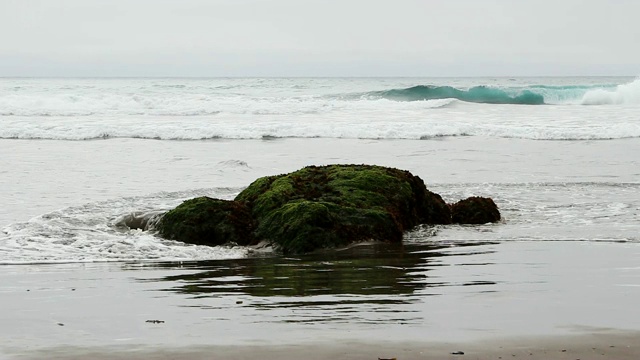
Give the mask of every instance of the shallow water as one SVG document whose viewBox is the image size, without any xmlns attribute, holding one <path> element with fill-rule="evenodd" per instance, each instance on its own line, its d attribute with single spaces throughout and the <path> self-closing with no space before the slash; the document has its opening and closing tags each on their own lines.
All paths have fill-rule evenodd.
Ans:
<svg viewBox="0 0 640 360">
<path fill-rule="evenodd" d="M 424 179 L 429 189 L 440 194 L 450 203 L 473 195 L 493 197 L 501 210 L 504 221 L 497 225 L 436 227 L 431 233 L 438 240 L 539 240 L 640 241 L 640 183 L 639 162 L 635 154 L 640 152 L 640 141 L 633 139 L 561 142 L 470 137 L 435 140 L 412 140 L 294 139 L 190 142 L 119 139 L 80 142 L 0 140 L 0 151 L 10 155 L 0 159 L 0 168 L 12 168 L 10 176 L 0 178 L 0 198 L 4 200 L 0 212 L 0 263 L 134 260 L 188 260 L 233 258 L 246 256 L 246 249 L 188 247 L 161 240 L 148 233 L 136 230 L 124 231 L 114 226 L 118 218 L 132 212 L 169 210 L 188 198 L 204 195 L 229 199 L 258 177 L 288 172 L 310 164 L 347 163 L 365 163 L 391 166 L 409 170 Z"/>
</svg>

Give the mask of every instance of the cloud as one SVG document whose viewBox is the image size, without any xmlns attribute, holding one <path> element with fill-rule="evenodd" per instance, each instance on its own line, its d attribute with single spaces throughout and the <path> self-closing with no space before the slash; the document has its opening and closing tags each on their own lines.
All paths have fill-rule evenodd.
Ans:
<svg viewBox="0 0 640 360">
<path fill-rule="evenodd" d="M 526 2 L 502 0 L 401 0 L 394 2 L 315 0 L 175 0 L 4 0 L 0 12 L 0 76 L 259 76 L 406 76 L 417 75 L 432 76 L 582 74 L 638 74 L 640 48 L 632 45 L 640 35 L 640 27 L 636 25 L 636 14 L 640 13 L 640 1 L 575 0 Z"/>
</svg>

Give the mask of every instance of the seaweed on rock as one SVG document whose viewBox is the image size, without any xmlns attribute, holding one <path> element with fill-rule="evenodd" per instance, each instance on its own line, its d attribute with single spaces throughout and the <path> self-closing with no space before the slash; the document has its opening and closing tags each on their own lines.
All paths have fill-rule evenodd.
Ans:
<svg viewBox="0 0 640 360">
<path fill-rule="evenodd" d="M 185 201 L 179 206 L 165 214 L 155 227 L 162 237 L 193 244 L 213 246 L 221 245 L 232 242 L 241 245 L 250 245 L 253 241 L 252 231 L 254 222 L 247 207 L 243 203 L 204 197 L 199 197 Z"/>
<path fill-rule="evenodd" d="M 166 214 L 159 224 L 158 229 L 161 236 L 190 243 L 216 245 L 231 241 L 243 245 L 265 240 L 270 242 L 285 253 L 306 253 L 321 248 L 340 247 L 359 240 L 372 240 L 392 242 L 401 242 L 403 233 L 420 224 L 448 224 L 452 222 L 451 209 L 439 195 L 429 191 L 420 177 L 399 169 L 370 165 L 328 165 L 324 166 L 310 166 L 288 174 L 260 178 L 252 183 L 232 201 L 217 200 L 205 197 L 189 200 Z"/>
<path fill-rule="evenodd" d="M 378 166 L 366 165 L 331 165 L 322 167 L 310 166 L 289 174 L 258 179 L 236 197 L 236 201 L 245 202 L 251 209 L 254 218 L 258 224 L 255 234 L 257 238 L 270 240 L 285 252 L 301 253 L 311 251 L 318 248 L 342 246 L 355 241 L 372 239 L 382 241 L 401 242 L 403 232 L 421 223 L 450 224 L 450 210 L 439 195 L 429 192 L 420 178 L 406 171 Z"/>
</svg>

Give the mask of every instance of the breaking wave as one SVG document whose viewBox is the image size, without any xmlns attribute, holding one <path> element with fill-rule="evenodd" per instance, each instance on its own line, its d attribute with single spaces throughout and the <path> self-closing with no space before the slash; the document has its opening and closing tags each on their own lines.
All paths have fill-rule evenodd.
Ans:
<svg viewBox="0 0 640 360">
<path fill-rule="evenodd" d="M 366 94 L 373 98 L 382 98 L 397 101 L 417 101 L 447 99 L 456 99 L 461 101 L 474 103 L 493 104 L 540 105 L 546 104 L 591 105 L 634 104 L 640 104 L 640 78 L 626 84 L 618 85 L 614 84 L 602 85 L 569 85 L 565 86 L 535 85 L 520 87 L 503 87 L 477 86 L 466 89 L 460 89 L 450 86 L 419 85 L 413 87 L 370 92 Z"/>
<path fill-rule="evenodd" d="M 544 104 L 544 97 L 529 90 L 523 90 L 519 94 L 511 95 L 506 91 L 501 89 L 482 86 L 473 87 L 467 90 L 462 90 L 449 86 L 426 86 L 420 85 L 404 89 L 395 89 L 371 93 L 371 95 L 393 100 L 406 101 L 433 100 L 442 99 L 456 99 L 467 102 L 493 104 L 508 104 L 537 105 Z"/>
<path fill-rule="evenodd" d="M 37 122 L 21 119 L 4 123 L 0 128 L 0 139 L 84 141 L 122 138 L 156 140 L 191 141 L 207 140 L 216 141 L 252 139 L 266 141 L 274 141 L 285 138 L 385 139 L 425 140 L 461 136 L 474 136 L 498 138 L 516 138 L 536 140 L 599 140 L 640 138 L 640 126 L 637 107 L 613 112 L 606 108 L 593 111 L 584 111 L 567 114 L 554 111 L 535 114 L 503 113 L 497 118 L 452 111 L 440 110 L 435 114 L 378 114 L 376 119 L 372 115 L 345 117 L 341 119 L 309 117 L 305 118 L 292 117 L 261 121 L 256 120 L 246 121 L 235 119 L 176 119 L 172 121 L 158 121 L 152 118 L 113 120 L 109 122 L 88 122 L 77 119 L 53 119 Z M 244 164 L 232 164 L 219 164 L 226 167 L 232 166 L 243 168 Z"/>
<path fill-rule="evenodd" d="M 461 87 L 450 84 L 417 84 L 407 87 L 392 87 L 388 89 L 375 89 L 385 82 L 364 82 L 362 88 L 354 87 L 350 82 L 337 80 L 329 86 L 320 86 L 310 82 L 291 87 L 289 83 L 293 81 L 276 80 L 258 87 L 254 84 L 230 86 L 218 86 L 214 80 L 209 81 L 157 84 L 145 79 L 97 82 L 70 79 L 62 83 L 44 81 L 35 83 L 17 80 L 0 87 L 0 117 L 28 117 L 40 119 L 50 117 L 68 117 L 75 118 L 149 116 L 156 117 L 214 117 L 218 115 L 248 115 L 257 116 L 322 114 L 344 110 L 367 110 L 376 111 L 393 110 L 411 103 L 421 103 L 413 108 L 440 108 L 455 105 L 452 101 L 500 105 L 507 104 L 533 105 L 552 104 L 577 105 L 640 104 L 640 79 L 623 84 L 548 85 L 542 84 L 511 86 L 503 81 L 502 85 L 486 85 Z"/>
<path fill-rule="evenodd" d="M 619 104 L 640 104 L 640 78 L 630 83 L 619 85 L 614 88 L 600 88 L 592 89 L 585 93 L 582 98 L 581 103 L 585 105 L 596 105 Z"/>
<path fill-rule="evenodd" d="M 542 78 L 530 85 L 527 80 L 487 79 L 482 86 L 472 86 L 480 81 L 473 80 L 443 82 L 437 85 L 420 83 L 420 79 L 275 79 L 260 81 L 249 79 L 151 80 L 145 79 L 113 80 L 49 80 L 45 79 L 7 80 L 6 84 L 0 83 L 0 139 L 88 140 L 118 138 L 173 140 L 314 138 L 401 139 L 430 139 L 451 136 L 479 136 L 555 140 L 614 139 L 640 137 L 639 107 L 640 103 L 640 78 L 623 84 L 602 83 L 600 79 L 584 79 L 584 84 L 564 84 L 567 80 L 550 80 L 547 85 Z"/>
</svg>

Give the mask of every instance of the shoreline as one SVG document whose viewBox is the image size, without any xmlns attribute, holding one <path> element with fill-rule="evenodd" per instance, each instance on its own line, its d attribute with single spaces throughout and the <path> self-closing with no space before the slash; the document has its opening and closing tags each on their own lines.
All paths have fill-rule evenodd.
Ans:
<svg viewBox="0 0 640 360">
<path fill-rule="evenodd" d="M 345 359 L 357 360 L 386 359 L 408 360 L 417 359 L 429 360 L 444 359 L 469 359 L 484 360 L 493 359 L 570 360 L 605 359 L 628 360 L 640 358 L 640 332 L 608 329 L 579 335 L 541 336 L 502 338 L 457 342 L 453 341 L 449 342 L 390 342 L 344 341 L 332 342 L 324 341 L 293 344 L 265 345 L 203 345 L 161 348 L 148 346 L 104 347 L 58 347 L 5 354 L 0 353 L 0 359 L 59 359 L 63 360 L 98 359 L 151 359 L 155 360 L 168 359 L 242 359 L 283 360 L 306 359 L 310 360 Z"/>
</svg>

